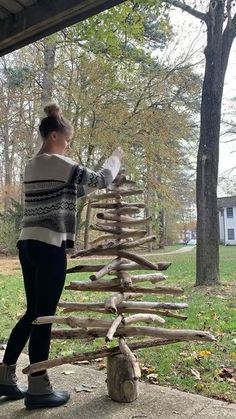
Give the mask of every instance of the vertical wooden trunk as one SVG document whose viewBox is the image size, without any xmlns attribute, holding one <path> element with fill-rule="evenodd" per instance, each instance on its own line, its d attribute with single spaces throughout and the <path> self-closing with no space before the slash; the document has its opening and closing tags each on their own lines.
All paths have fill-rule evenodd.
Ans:
<svg viewBox="0 0 236 419">
<path fill-rule="evenodd" d="M 159 249 L 163 249 L 165 247 L 166 243 L 165 225 L 165 217 L 164 210 L 162 207 L 159 211 L 158 215 L 159 225 L 159 240 L 158 247 Z"/>
<path fill-rule="evenodd" d="M 197 182 L 196 187 L 197 209 L 197 254 L 196 277 L 196 285 L 207 285 L 216 284 L 219 280 L 219 232 L 217 202 L 217 192 L 219 149 L 221 111 L 224 79 L 226 67 L 230 46 L 227 42 L 227 31 L 223 35 L 224 7 L 223 2 L 215 2 L 211 1 L 207 24 L 207 46 L 205 50 L 206 59 L 205 72 L 202 93 L 200 139 L 197 164 Z"/>
<path fill-rule="evenodd" d="M 120 355 L 109 356 L 107 359 L 107 380 L 108 394 L 111 399 L 118 402 L 131 402 L 137 399 L 138 395 L 138 381 L 132 378 L 132 366 L 129 360 L 123 355 L 119 354 Z"/>
<path fill-rule="evenodd" d="M 150 206 L 149 199 L 149 193 L 148 188 L 146 188 L 146 192 L 145 201 L 146 204 L 145 209 L 145 216 L 147 219 L 150 215 L 150 211 L 149 204 Z M 152 223 L 151 221 L 147 226 L 147 235 L 151 235 L 150 236 L 153 234 Z M 152 253 L 153 249 L 153 242 L 149 242 L 148 245 L 148 252 Z"/>
<path fill-rule="evenodd" d="M 91 204 L 90 200 L 88 198 L 86 214 L 85 225 L 84 242 L 84 249 L 88 249 L 89 248 L 90 232 L 91 214 L 92 211 Z"/>
<path fill-rule="evenodd" d="M 50 43 L 45 41 L 44 46 L 44 68 L 43 75 L 42 92 L 41 99 L 42 107 L 52 100 L 52 96 L 54 85 L 54 68 L 55 64 L 56 44 L 54 43 Z"/>
</svg>

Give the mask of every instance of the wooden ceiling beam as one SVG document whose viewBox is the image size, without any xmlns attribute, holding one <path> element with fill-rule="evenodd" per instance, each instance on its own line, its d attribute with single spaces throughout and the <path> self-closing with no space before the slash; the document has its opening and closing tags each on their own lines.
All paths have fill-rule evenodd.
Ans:
<svg viewBox="0 0 236 419">
<path fill-rule="evenodd" d="M 15 15 L 11 15 L 3 20 L 1 21 L 0 42 L 0 56 L 2 56 L 35 41 L 76 23 L 121 3 L 125 0 L 45 0 L 38 0 L 38 1 Z"/>
</svg>

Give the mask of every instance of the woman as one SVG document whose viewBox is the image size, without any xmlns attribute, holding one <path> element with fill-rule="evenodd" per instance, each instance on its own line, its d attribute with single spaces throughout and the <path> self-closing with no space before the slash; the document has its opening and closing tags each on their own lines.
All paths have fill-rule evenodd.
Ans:
<svg viewBox="0 0 236 419">
<path fill-rule="evenodd" d="M 72 125 L 65 119 L 56 105 L 50 105 L 45 108 L 46 116 L 41 122 L 39 129 L 43 142 L 40 152 L 26 165 L 24 179 L 25 199 L 23 225 L 17 246 L 23 275 L 27 306 L 26 312 L 13 329 L 9 338 L 2 364 L 0 364 L 0 396 L 7 396 L 11 399 L 25 398 L 25 404 L 27 408 L 51 407 L 61 405 L 68 401 L 70 395 L 65 391 L 54 391 L 52 387 L 46 370 L 28 375 L 28 389 L 17 386 L 15 372 L 17 360 L 29 338 L 29 358 L 31 364 L 48 359 L 50 344 L 51 325 L 32 325 L 32 321 L 39 316 L 47 316 L 54 315 L 65 283 L 67 262 L 66 257 L 66 250 L 74 247 L 76 227 L 76 200 L 98 188 L 105 188 L 112 183 L 119 171 L 123 153 L 121 148 L 117 148 L 107 160 L 100 171 L 94 172 L 79 165 L 64 154 L 73 134 Z"/>
</svg>

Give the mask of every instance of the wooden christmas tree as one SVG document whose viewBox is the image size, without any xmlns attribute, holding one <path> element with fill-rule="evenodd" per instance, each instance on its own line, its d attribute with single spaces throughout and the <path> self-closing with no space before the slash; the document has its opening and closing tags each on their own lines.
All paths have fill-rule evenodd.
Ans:
<svg viewBox="0 0 236 419">
<path fill-rule="evenodd" d="M 35 324 L 51 323 L 66 324 L 71 328 L 52 330 L 52 338 L 61 339 L 92 339 L 104 336 L 106 343 L 117 337 L 119 345 L 112 348 L 104 347 L 100 350 L 72 355 L 33 364 L 23 370 L 26 374 L 63 364 L 78 361 L 95 359 L 99 357 L 107 357 L 107 378 L 108 392 L 111 398 L 118 401 L 133 401 L 137 396 L 138 392 L 137 381 L 141 375 L 136 355 L 131 351 L 140 348 L 158 346 L 188 340 L 204 340 L 211 341 L 215 339 L 210 333 L 196 330 L 169 329 L 158 326 L 165 324 L 165 317 L 173 317 L 183 321 L 187 317 L 179 314 L 179 310 L 186 308 L 188 304 L 176 302 L 149 302 L 140 300 L 144 294 L 159 294 L 179 295 L 183 294 L 183 289 L 170 286 L 154 285 L 168 278 L 162 273 L 157 272 L 167 270 L 171 263 L 165 262 L 152 263 L 139 254 L 133 253 L 134 249 L 149 242 L 156 240 L 156 236 L 147 236 L 146 229 L 147 223 L 151 222 L 150 218 L 136 217 L 145 207 L 145 203 L 135 202 L 124 202 L 124 198 L 143 194 L 143 190 L 135 189 L 134 182 L 127 180 L 122 171 L 107 193 L 96 195 L 95 201 L 90 205 L 98 210 L 96 217 L 98 222 L 90 228 L 100 233 L 99 237 L 92 242 L 89 249 L 79 251 L 74 257 L 85 257 L 97 255 L 107 257 L 113 257 L 109 264 L 80 264 L 67 270 L 68 274 L 78 272 L 90 272 L 89 281 L 72 281 L 66 289 L 78 291 L 107 292 L 113 292 L 103 303 L 99 302 L 82 303 L 78 302 L 60 302 L 59 306 L 64 308 L 64 313 L 75 312 L 88 312 L 111 313 L 113 319 L 72 316 L 59 316 L 41 317 L 35 320 Z M 129 338 L 135 336 L 140 337 L 147 336 L 156 338 L 149 340 L 140 340 L 129 343 Z M 146 270 L 155 272 L 142 274 L 133 274 L 137 270 Z M 144 325 L 135 325 L 139 323 L 151 324 L 154 326 Z M 152 284 L 152 286 L 142 285 L 143 282 Z M 139 301 L 133 301 L 134 297 Z"/>
</svg>

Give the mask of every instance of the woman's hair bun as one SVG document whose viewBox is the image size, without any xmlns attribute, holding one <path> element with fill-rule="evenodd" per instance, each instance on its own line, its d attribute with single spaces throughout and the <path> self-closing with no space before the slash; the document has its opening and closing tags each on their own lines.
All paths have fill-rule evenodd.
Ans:
<svg viewBox="0 0 236 419">
<path fill-rule="evenodd" d="M 57 118 L 61 116 L 61 111 L 58 105 L 54 103 L 53 103 L 51 104 L 50 104 L 46 106 L 45 105 L 44 112 L 46 113 L 47 117 L 55 117 Z"/>
</svg>

